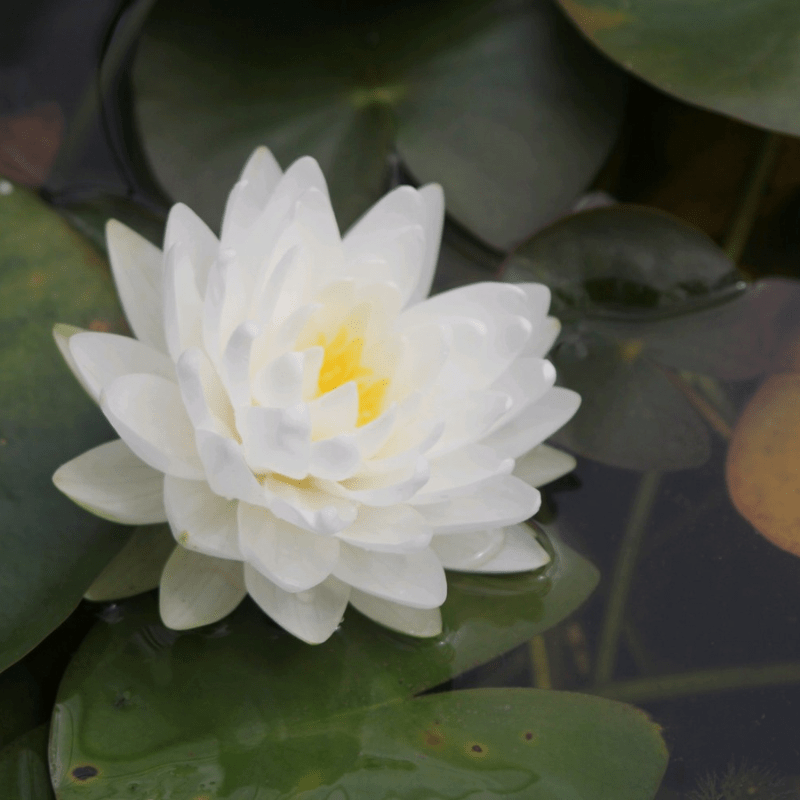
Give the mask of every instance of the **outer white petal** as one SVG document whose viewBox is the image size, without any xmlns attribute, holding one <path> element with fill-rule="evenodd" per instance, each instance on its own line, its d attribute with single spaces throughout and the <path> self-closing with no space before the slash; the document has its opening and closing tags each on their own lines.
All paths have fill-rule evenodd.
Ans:
<svg viewBox="0 0 800 800">
<path fill-rule="evenodd" d="M 437 184 L 429 184 L 420 188 L 418 192 L 425 205 L 425 214 L 423 224 L 425 232 L 425 241 L 426 245 L 424 259 L 417 283 L 408 300 L 407 306 L 414 305 L 422 301 L 429 295 L 433 280 L 438 259 L 445 213 L 444 194 L 441 186 Z"/>
<path fill-rule="evenodd" d="M 240 503 L 238 514 L 239 540 L 242 553 L 248 564 L 286 592 L 306 591 L 318 585 L 330 575 L 339 555 L 339 543 L 337 539 L 308 532 L 279 519 L 265 509 Z"/>
<path fill-rule="evenodd" d="M 175 540 L 184 548 L 208 555 L 226 559 L 243 560 L 238 541 L 237 507 L 239 503 L 235 500 L 228 500 L 212 492 L 205 481 L 190 481 L 167 475 L 164 479 L 164 502 L 170 527 Z"/>
<path fill-rule="evenodd" d="M 245 564 L 245 578 L 248 591 L 255 602 L 279 625 L 298 638 L 310 644 L 318 644 L 327 640 L 337 628 L 343 616 L 350 593 L 349 587 L 332 577 L 312 589 L 302 592 L 290 593 L 281 589 L 250 566 Z"/>
<path fill-rule="evenodd" d="M 168 356 L 133 338 L 107 333 L 84 331 L 71 336 L 69 340 L 69 350 L 80 374 L 82 383 L 97 402 L 103 389 L 119 377 L 132 373 L 141 373 L 157 375 L 167 380 L 175 381 L 175 368 Z"/>
<path fill-rule="evenodd" d="M 444 501 L 456 496 L 472 492 L 483 483 L 500 475 L 509 474 L 514 467 L 513 459 L 499 459 L 491 449 L 479 444 L 472 444 L 441 456 L 430 459 L 431 476 L 429 481 L 414 497 L 414 503 L 432 503 Z"/>
<path fill-rule="evenodd" d="M 164 252 L 168 253 L 176 243 L 185 252 L 191 265 L 197 288 L 201 296 L 205 295 L 209 271 L 219 250 L 219 243 L 217 238 L 204 222 L 186 204 L 178 203 L 172 206 L 168 217 L 164 241 Z"/>
<path fill-rule="evenodd" d="M 505 417 L 500 419 L 499 424 L 509 420 L 517 413 L 530 404 L 537 401 L 548 391 L 553 387 L 556 377 L 556 371 L 552 364 L 548 361 L 539 357 L 529 356 L 524 356 L 514 360 L 508 368 L 495 382 L 491 388 L 508 394 L 512 402 L 511 406 Z"/>
<path fill-rule="evenodd" d="M 177 384 L 154 375 L 133 374 L 120 377 L 109 385 L 101 397 L 101 406 L 106 416 L 120 436 L 136 455 L 152 467 L 165 473 L 195 480 L 204 478 L 202 465 L 198 457 L 194 439 L 194 431 L 183 404 Z"/>
<path fill-rule="evenodd" d="M 84 379 L 81 372 L 70 351 L 69 344 L 70 339 L 79 333 L 84 332 L 84 329 L 74 326 L 60 323 L 56 323 L 53 328 L 53 334 L 54 340 L 63 358 L 73 374 L 86 392 L 96 400 L 91 389 Z"/>
<path fill-rule="evenodd" d="M 535 329 L 527 343 L 524 351 L 524 355 L 543 357 L 549 352 L 558 337 L 561 330 L 561 323 L 556 317 L 549 316 Z"/>
<path fill-rule="evenodd" d="M 360 507 L 356 521 L 337 535 L 339 539 L 362 549 L 383 552 L 404 553 L 425 549 L 430 543 L 433 530 L 418 511 L 406 504 L 399 504 L 383 508 Z"/>
<path fill-rule="evenodd" d="M 550 306 L 551 296 L 550 288 L 540 283 L 525 282 L 514 284 L 525 292 L 527 299 L 528 312 L 526 316 L 537 326 L 547 317 L 547 312 Z"/>
<path fill-rule="evenodd" d="M 92 513 L 105 519 L 124 524 L 148 524 L 166 521 L 166 514 L 163 499 L 163 473 L 152 468 L 139 459 L 122 440 L 115 440 L 92 449 L 61 466 L 53 476 L 54 485 L 75 502 Z"/>
<path fill-rule="evenodd" d="M 237 183 L 230 194 L 226 206 L 222 224 L 221 239 L 221 247 L 235 247 L 244 237 L 267 204 L 282 176 L 282 171 L 271 152 L 265 147 L 258 147 L 249 158 Z"/>
<path fill-rule="evenodd" d="M 575 459 L 569 454 L 542 443 L 526 454 L 517 459 L 514 469 L 513 474 L 532 486 L 538 487 L 547 484 L 572 471 L 576 465 Z"/>
<path fill-rule="evenodd" d="M 541 504 L 541 496 L 537 490 L 512 475 L 507 475 L 492 479 L 483 484 L 470 494 L 442 502 L 415 506 L 434 529 L 434 534 L 461 534 L 489 528 L 502 527 L 526 520 L 535 514 Z"/>
<path fill-rule="evenodd" d="M 447 411 L 446 423 L 443 434 L 429 452 L 432 457 L 443 455 L 483 439 L 492 428 L 512 408 L 512 398 L 505 393 L 492 390 L 482 390 L 456 395 Z"/>
<path fill-rule="evenodd" d="M 353 589 L 350 595 L 350 603 L 358 611 L 379 624 L 389 628 L 411 636 L 425 638 L 438 636 L 442 631 L 442 621 L 440 608 L 424 609 L 413 608 L 373 596 Z"/>
<path fill-rule="evenodd" d="M 431 297 L 414 306 L 407 308 L 400 317 L 399 324 L 404 330 L 418 325 L 433 322 L 440 322 L 449 317 L 464 317 L 473 319 L 488 326 L 495 324 L 498 319 L 508 316 L 516 316 L 529 317 L 529 301 L 526 292 L 516 285 L 496 282 L 481 282 L 453 289 Z"/>
<path fill-rule="evenodd" d="M 550 556 L 535 539 L 529 526 L 521 524 L 504 528 L 505 538 L 502 548 L 491 559 L 473 567 L 468 566 L 454 567 L 457 571 L 487 573 L 516 573 L 538 569 L 550 562 Z"/>
<path fill-rule="evenodd" d="M 108 564 L 84 594 L 85 599 L 98 602 L 127 598 L 158 587 L 161 575 L 165 564 L 175 547 L 175 543 L 166 525 L 149 525 L 136 528 L 122 549 Z"/>
<path fill-rule="evenodd" d="M 553 387 L 541 398 L 525 407 L 509 421 L 502 424 L 482 439 L 482 443 L 494 449 L 499 456 L 516 458 L 542 442 L 565 424 L 572 417 L 579 407 L 581 398 L 576 392 L 560 387 Z"/>
<path fill-rule="evenodd" d="M 106 225 L 106 238 L 114 281 L 127 319 L 133 332 L 140 341 L 153 347 L 163 353 L 168 352 L 163 329 L 162 292 L 163 263 L 161 251 L 143 237 L 116 220 L 110 219 Z"/>
<path fill-rule="evenodd" d="M 178 242 L 165 252 L 165 257 L 163 286 L 164 326 L 166 341 L 172 361 L 177 361 L 183 351 L 191 347 L 198 347 L 202 345 L 202 318 L 203 304 L 196 280 L 195 271 L 186 247 Z"/>
<path fill-rule="evenodd" d="M 332 574 L 347 584 L 368 594 L 415 608 L 436 608 L 444 602 L 447 592 L 446 578 L 439 559 L 430 548 L 410 553 L 385 553 L 370 551 L 342 543 L 339 561 Z"/>
<path fill-rule="evenodd" d="M 477 531 L 472 533 L 456 535 L 438 535 L 433 538 L 431 546 L 446 569 L 465 570 L 476 568 L 492 559 L 503 547 L 505 537 L 503 528 Z"/>
<path fill-rule="evenodd" d="M 231 613 L 248 594 L 244 584 L 243 566 L 241 562 L 215 558 L 177 547 L 165 565 L 160 582 L 160 613 L 162 621 L 167 627 L 177 630 L 191 629 L 216 622 Z"/>
</svg>

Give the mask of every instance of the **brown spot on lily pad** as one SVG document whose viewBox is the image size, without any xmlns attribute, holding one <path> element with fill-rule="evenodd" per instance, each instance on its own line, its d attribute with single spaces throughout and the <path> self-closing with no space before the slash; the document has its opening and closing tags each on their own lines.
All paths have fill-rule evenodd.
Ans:
<svg viewBox="0 0 800 800">
<path fill-rule="evenodd" d="M 488 753 L 488 748 L 483 744 L 476 742 L 471 742 L 467 744 L 466 749 L 467 754 L 474 758 L 480 759 L 485 757 Z"/>
<path fill-rule="evenodd" d="M 438 728 L 433 728 L 425 731 L 425 744 L 431 747 L 436 747 L 441 745 L 445 742 L 445 738 L 442 732 Z"/>
<path fill-rule="evenodd" d="M 94 765 L 81 765 L 74 768 L 71 774 L 74 780 L 80 782 L 85 782 L 95 777 L 99 774 L 99 770 Z"/>
</svg>

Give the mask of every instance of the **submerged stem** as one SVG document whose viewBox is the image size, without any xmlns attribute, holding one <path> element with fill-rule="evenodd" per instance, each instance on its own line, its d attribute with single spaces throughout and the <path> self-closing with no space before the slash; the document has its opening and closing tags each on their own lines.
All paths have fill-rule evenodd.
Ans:
<svg viewBox="0 0 800 800">
<path fill-rule="evenodd" d="M 800 683 L 800 662 L 786 662 L 762 666 L 732 667 L 694 671 L 677 674 L 634 679 L 608 683 L 591 689 L 591 693 L 611 699 L 633 703 L 647 703 L 668 700 L 702 694 Z"/>
<path fill-rule="evenodd" d="M 764 132 L 754 163 L 746 178 L 744 191 L 735 210 L 730 227 L 723 243 L 723 250 L 734 263 L 739 263 L 745 246 L 749 237 L 762 195 L 775 165 L 780 138 L 778 134 L 771 132 Z"/>
<path fill-rule="evenodd" d="M 653 504 L 658 491 L 661 476 L 659 472 L 651 471 L 643 474 L 634 500 L 611 580 L 611 586 L 602 627 L 595 674 L 595 684 L 604 684 L 611 680 L 615 666 L 626 606 L 639 549 Z"/>
</svg>

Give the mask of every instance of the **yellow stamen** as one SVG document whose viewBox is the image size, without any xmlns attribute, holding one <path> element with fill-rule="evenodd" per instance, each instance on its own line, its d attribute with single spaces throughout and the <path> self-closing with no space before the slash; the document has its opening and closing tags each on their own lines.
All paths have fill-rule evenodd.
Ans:
<svg viewBox="0 0 800 800">
<path fill-rule="evenodd" d="M 323 360 L 320 370 L 318 382 L 319 395 L 329 392 L 350 381 L 354 381 L 358 390 L 359 404 L 357 426 L 361 426 L 373 420 L 380 414 L 389 382 L 387 378 L 372 380 L 373 370 L 361 364 L 364 342 L 363 338 L 359 336 L 348 338 L 348 324 L 343 324 L 329 343 L 322 332 L 316 338 L 315 345 L 323 347 Z"/>
</svg>

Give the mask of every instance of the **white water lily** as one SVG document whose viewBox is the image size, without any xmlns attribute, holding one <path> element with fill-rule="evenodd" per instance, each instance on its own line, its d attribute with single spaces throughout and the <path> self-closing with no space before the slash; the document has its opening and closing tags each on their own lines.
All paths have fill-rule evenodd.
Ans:
<svg viewBox="0 0 800 800">
<path fill-rule="evenodd" d="M 548 315 L 549 291 L 538 284 L 478 283 L 428 298 L 438 254 L 444 211 L 441 187 L 398 188 L 383 198 L 341 238 L 322 173 L 313 158 L 300 158 L 284 174 L 268 150 L 254 152 L 228 199 L 219 240 L 185 204 L 172 207 L 162 252 L 119 222 L 109 221 L 107 239 L 115 282 L 135 338 L 56 326 L 56 340 L 71 368 L 121 437 L 79 456 L 56 471 L 54 484 L 76 502 L 102 517 L 128 524 L 168 522 L 177 543 L 160 576 L 160 607 L 164 624 L 179 630 L 224 618 L 248 594 L 279 625 L 309 643 L 326 641 L 339 624 L 348 603 L 380 623 L 412 635 L 433 636 L 441 631 L 440 607 L 447 593 L 445 569 L 492 573 L 527 571 L 544 566 L 549 557 L 522 523 L 539 509 L 539 486 L 572 469 L 570 457 L 541 443 L 574 414 L 579 395 L 554 385 L 555 370 L 544 357 L 558 332 L 558 321 Z"/>
</svg>

